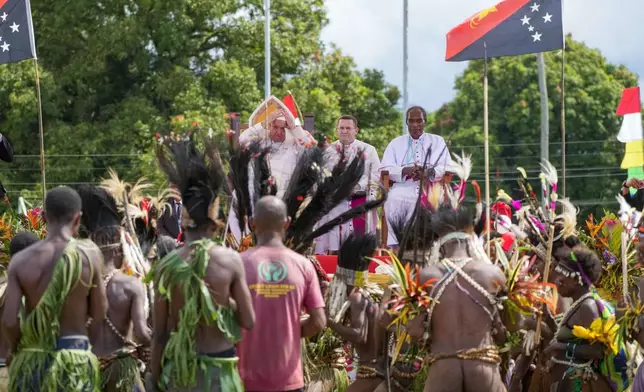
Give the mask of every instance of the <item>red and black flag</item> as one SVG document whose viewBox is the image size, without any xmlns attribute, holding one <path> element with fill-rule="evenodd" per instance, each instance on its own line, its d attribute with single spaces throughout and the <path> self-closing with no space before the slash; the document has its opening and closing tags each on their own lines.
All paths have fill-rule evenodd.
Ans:
<svg viewBox="0 0 644 392">
<path fill-rule="evenodd" d="M 504 0 L 496 5 L 478 13 L 450 31 L 447 35 L 446 61 L 459 61 L 506 56 L 512 56 L 556 50 L 564 47 L 562 0 Z"/>
<path fill-rule="evenodd" d="M 29 0 L 0 0 L 0 64 L 16 62 L 32 58 L 36 58 L 36 53 L 30 5 Z"/>
</svg>

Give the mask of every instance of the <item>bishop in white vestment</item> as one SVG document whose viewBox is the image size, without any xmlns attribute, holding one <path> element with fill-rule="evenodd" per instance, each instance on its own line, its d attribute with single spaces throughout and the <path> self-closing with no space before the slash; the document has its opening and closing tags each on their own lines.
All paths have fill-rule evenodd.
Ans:
<svg viewBox="0 0 644 392">
<path fill-rule="evenodd" d="M 391 228 L 390 219 L 403 216 L 410 218 L 416 203 L 420 189 L 420 179 L 424 164 L 430 173 L 429 182 L 439 182 L 448 168 L 451 161 L 447 145 L 441 136 L 423 132 L 426 121 L 425 111 L 419 107 L 412 107 L 406 113 L 409 133 L 392 140 L 386 149 L 382 161 L 381 170 L 389 172 L 389 178 L 393 183 L 388 194 L 384 209 L 387 220 L 388 232 L 387 245 L 391 247 L 397 246 L 398 242 Z"/>
<path fill-rule="evenodd" d="M 374 200 L 377 194 L 380 175 L 380 161 L 376 149 L 372 146 L 355 138 L 359 130 L 356 119 L 352 116 L 343 116 L 338 120 L 337 131 L 339 140 L 329 145 L 326 150 L 326 169 L 331 171 L 341 158 L 351 162 L 360 150 L 365 157 L 365 171 L 356 188 L 351 198 L 342 202 L 337 206 L 321 221 L 320 225 L 364 203 L 369 200 Z M 375 209 L 362 216 L 351 220 L 335 228 L 328 233 L 316 239 L 315 254 L 325 254 L 338 251 L 343 239 L 354 232 L 358 235 L 363 235 L 367 233 L 376 233 L 377 225 L 377 212 Z"/>
<path fill-rule="evenodd" d="M 282 197 L 286 190 L 297 163 L 298 156 L 301 151 L 316 144 L 315 140 L 311 134 L 303 129 L 288 108 L 275 97 L 271 97 L 269 103 L 262 103 L 258 110 L 271 104 L 277 104 L 278 108 L 269 115 L 267 131 L 260 122 L 253 125 L 257 111 L 251 117 L 251 126 L 239 135 L 239 143 L 243 146 L 258 140 L 262 142 L 262 146 L 270 149 L 268 157 L 271 173 L 277 185 L 277 197 Z M 241 234 L 237 217 L 234 208 L 229 211 L 229 228 L 237 240 L 241 240 Z M 254 183 L 254 171 L 249 167 L 249 182 Z M 251 198 L 253 190 L 251 186 Z"/>
</svg>

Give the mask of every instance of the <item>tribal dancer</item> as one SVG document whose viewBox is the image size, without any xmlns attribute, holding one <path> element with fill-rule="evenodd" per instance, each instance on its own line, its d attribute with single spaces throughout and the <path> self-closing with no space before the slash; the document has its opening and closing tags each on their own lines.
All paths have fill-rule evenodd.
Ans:
<svg viewBox="0 0 644 392">
<path fill-rule="evenodd" d="M 104 281 L 108 302 L 108 310 L 104 322 L 91 322 L 90 334 L 93 352 L 99 359 L 103 391 L 140 392 L 144 391 L 139 368 L 138 344 L 130 337 L 132 329 L 137 342 L 149 347 L 151 339 L 151 331 L 147 324 L 148 315 L 146 289 L 142 281 L 123 272 L 125 254 L 131 249 L 124 249 L 121 241 L 123 228 L 121 228 L 115 200 L 104 189 L 94 186 L 87 186 L 79 189 L 83 207 L 82 223 L 90 238 L 98 245 L 102 252 L 105 266 L 104 273 Z"/>
<path fill-rule="evenodd" d="M 425 392 L 444 391 L 506 391 L 499 370 L 501 359 L 494 339 L 505 334 L 498 312 L 500 303 L 496 296 L 505 284 L 505 277 L 502 271 L 491 263 L 474 242 L 473 233 L 474 217 L 465 206 L 458 205 L 441 206 L 432 217 L 432 230 L 440 236 L 435 248 L 439 252 L 433 252 L 430 264 L 421 270 L 420 282 L 437 281 L 430 293 L 432 300 L 427 311 L 410 323 L 409 334 L 418 339 L 426 333 L 430 350 L 425 363 L 429 366 Z"/>
<path fill-rule="evenodd" d="M 384 380 L 383 364 L 378 364 L 379 354 L 379 338 L 378 304 L 382 296 L 382 291 L 377 287 L 368 284 L 368 270 L 371 257 L 376 249 L 377 241 L 375 235 L 356 236 L 351 234 L 341 246 L 338 259 L 338 266 L 330 286 L 329 311 L 328 327 L 341 337 L 343 341 L 351 343 L 359 359 L 357 366 L 357 380 L 352 383 L 347 390 L 353 392 L 369 392 L 375 390 Z"/>
<path fill-rule="evenodd" d="M 566 246 L 559 249 L 555 256 L 557 262 L 554 268 L 554 280 L 562 296 L 575 300 L 559 324 L 554 341 L 543 353 L 551 357 L 550 378 L 553 382 L 551 390 L 557 392 L 621 392 L 627 388 L 629 382 L 626 373 L 626 358 L 622 344 L 619 344 L 617 334 L 618 327 L 613 309 L 594 292 L 593 284 L 599 280 L 602 270 L 601 264 L 597 256 L 583 245 L 578 245 L 571 248 Z"/>
<path fill-rule="evenodd" d="M 2 319 L 2 324 L 11 346 L 12 357 L 10 361 L 10 391 L 54 391 L 100 391 L 100 376 L 97 359 L 90 349 L 86 326 L 89 316 L 97 323 L 103 321 L 107 308 L 107 303 L 102 275 L 102 254 L 93 242 L 85 240 L 81 241 L 72 239 L 79 229 L 81 210 L 81 199 L 75 191 L 66 187 L 57 187 L 47 193 L 44 214 L 47 224 L 47 238 L 17 254 L 10 264 L 8 275 L 9 282 Z M 21 325 L 18 320 L 23 296 L 25 297 L 25 307 L 28 314 Z"/>
<path fill-rule="evenodd" d="M 39 237 L 35 233 L 28 231 L 23 231 L 15 234 L 15 235 L 11 240 L 9 246 L 9 256 L 12 257 L 23 250 L 39 241 Z M 8 392 L 9 383 L 9 376 L 6 361 L 7 354 L 9 354 L 9 350 L 4 336 L 0 336 L 0 392 Z M 7 287 L 6 276 L 3 276 L 4 280 L 0 285 L 0 313 L 1 315 L 4 308 L 4 299 Z"/>
<path fill-rule="evenodd" d="M 240 327 L 249 330 L 253 328 L 255 316 L 241 258 L 237 252 L 219 246 L 211 239 L 222 226 L 218 218 L 219 209 L 218 196 L 226 181 L 218 150 L 212 139 L 204 139 L 205 147 L 201 152 L 193 140 L 175 141 L 170 139 L 156 148 L 159 164 L 171 183 L 176 185 L 181 193 L 182 198 L 185 245 L 154 264 L 149 276 L 154 279 L 155 294 L 154 313 L 154 334 L 152 358 L 152 384 L 148 388 L 156 386 L 163 390 L 178 391 L 217 391 L 234 392 L 243 391 L 243 386 L 239 375 L 234 344 L 241 338 Z"/>
</svg>

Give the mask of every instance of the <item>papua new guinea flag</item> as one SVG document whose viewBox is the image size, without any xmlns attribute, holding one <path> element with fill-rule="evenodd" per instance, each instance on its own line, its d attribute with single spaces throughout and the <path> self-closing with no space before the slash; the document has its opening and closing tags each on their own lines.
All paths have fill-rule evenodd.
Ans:
<svg viewBox="0 0 644 392">
<path fill-rule="evenodd" d="M 450 31 L 447 36 L 446 61 L 463 61 L 476 59 L 519 55 L 549 51 L 564 48 L 564 42 L 562 11 L 562 0 L 505 0 L 492 7 L 481 11 Z"/>
<path fill-rule="evenodd" d="M 29 0 L 0 0 L 0 64 L 10 63 L 32 58 L 36 58 L 36 53 L 34 39 Z"/>
</svg>

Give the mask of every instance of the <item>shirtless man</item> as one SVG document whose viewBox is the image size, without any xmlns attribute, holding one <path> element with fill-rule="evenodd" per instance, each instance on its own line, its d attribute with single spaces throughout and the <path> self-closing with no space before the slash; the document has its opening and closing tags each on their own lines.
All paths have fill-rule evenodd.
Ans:
<svg viewBox="0 0 644 392">
<path fill-rule="evenodd" d="M 369 234 L 360 237 L 351 234 L 345 240 L 341 246 L 338 259 L 338 267 L 330 287 L 331 291 L 329 317 L 327 324 L 330 329 L 339 335 L 341 339 L 352 344 L 359 359 L 357 366 L 357 378 L 346 391 L 355 392 L 372 392 L 384 381 L 384 373 L 382 369 L 382 364 L 378 364 L 379 352 L 379 338 L 378 305 L 373 302 L 365 288 L 367 281 L 370 260 L 366 258 L 373 256 L 377 243 L 376 236 Z M 340 310 L 345 306 L 345 302 L 349 304 L 349 309 L 344 315 Z"/>
<path fill-rule="evenodd" d="M 160 165 L 168 177 L 169 182 L 177 185 L 182 197 L 185 245 L 154 264 L 151 271 L 155 285 L 154 322 L 154 333 L 151 370 L 152 382 L 147 385 L 148 392 L 158 385 L 162 390 L 177 391 L 210 391 L 243 392 L 243 387 L 238 371 L 235 344 L 241 337 L 240 327 L 250 330 L 254 327 L 255 316 L 241 258 L 235 251 L 217 245 L 211 239 L 220 227 L 217 217 L 219 211 L 217 196 L 225 179 L 217 148 L 210 140 L 205 140 L 206 148 L 202 152 L 191 139 L 159 146 L 157 152 Z"/>
<path fill-rule="evenodd" d="M 421 281 L 439 279 L 429 295 L 438 302 L 430 306 L 427 313 L 416 318 L 409 324 L 408 333 L 415 338 L 420 338 L 426 331 L 429 336 L 429 354 L 425 362 L 430 365 L 424 392 L 475 392 L 479 391 L 496 392 L 506 391 L 499 371 L 500 357 L 493 337 L 505 334 L 497 309 L 495 296 L 506 283 L 504 275 L 500 269 L 493 265 L 474 249 L 472 233 L 473 227 L 473 217 L 465 207 L 461 206 L 456 210 L 449 207 L 442 207 L 433 215 L 432 230 L 440 235 L 440 262 L 421 269 Z"/>
<path fill-rule="evenodd" d="M 75 191 L 67 187 L 57 187 L 47 193 L 44 212 L 48 233 L 46 238 L 15 255 L 9 267 L 7 292 L 2 320 L 2 325 L 7 335 L 12 355 L 9 362 L 11 391 L 38 391 L 45 390 L 72 391 L 94 391 L 99 381 L 98 363 L 90 348 L 86 325 L 89 317 L 101 323 L 108 309 L 102 275 L 102 257 L 98 248 L 90 241 L 80 241 L 72 239 L 79 229 L 81 210 L 81 199 Z M 19 318 L 23 295 L 27 316 L 21 325 Z"/>
<path fill-rule="evenodd" d="M 39 241 L 38 237 L 35 233 L 27 231 L 23 231 L 16 234 L 10 241 L 9 249 L 10 257 Z M 9 350 L 3 332 L 0 338 L 0 391 L 8 391 L 8 370 L 6 366 L 6 358 Z M 6 293 L 7 280 L 4 272 L 0 279 L 0 315 L 4 308 L 4 297 Z"/>
<path fill-rule="evenodd" d="M 149 347 L 151 338 L 151 331 L 147 324 L 146 293 L 145 287 L 141 280 L 121 272 L 124 256 L 123 248 L 120 241 L 122 228 L 120 226 L 121 218 L 117 211 L 116 203 L 107 191 L 97 186 L 85 186 L 78 190 L 83 202 L 82 224 L 91 238 L 101 250 L 104 260 L 104 280 L 108 301 L 107 316 L 103 322 L 91 322 L 90 335 L 93 353 L 99 358 L 103 391 L 144 392 L 143 383 L 140 375 L 137 343 Z M 132 341 L 132 330 L 137 342 Z"/>
</svg>

